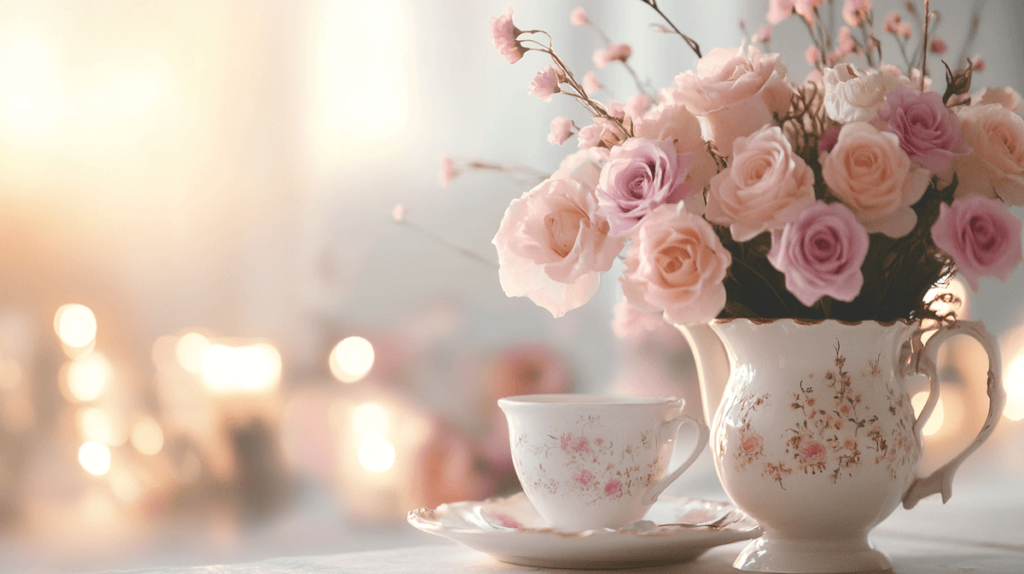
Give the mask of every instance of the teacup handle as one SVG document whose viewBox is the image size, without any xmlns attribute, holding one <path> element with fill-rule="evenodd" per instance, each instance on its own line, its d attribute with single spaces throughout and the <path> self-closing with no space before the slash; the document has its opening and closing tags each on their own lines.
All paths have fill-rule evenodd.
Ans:
<svg viewBox="0 0 1024 574">
<path fill-rule="evenodd" d="M 988 355 L 987 392 L 989 399 L 989 411 L 981 430 L 974 441 L 961 453 L 928 476 L 915 479 L 903 498 L 903 506 L 908 509 L 913 508 L 923 497 L 941 492 L 943 504 L 951 497 L 954 474 L 963 461 L 978 448 L 992 433 L 1004 409 L 1006 397 L 1002 381 L 1000 348 L 996 339 L 980 322 L 968 321 L 957 321 L 952 324 L 941 326 L 921 349 L 919 342 L 911 352 L 909 369 L 928 376 L 930 383 L 929 397 L 914 425 L 915 435 L 920 438 L 922 429 L 938 401 L 940 388 L 936 365 L 939 348 L 948 339 L 957 335 L 967 335 L 978 341 Z"/>
<path fill-rule="evenodd" d="M 666 422 L 665 425 L 676 425 L 676 438 L 680 427 L 684 423 L 689 423 L 696 427 L 698 435 L 694 449 L 688 458 L 678 468 L 649 488 L 643 497 L 642 502 L 645 506 L 655 503 L 662 492 L 696 461 L 708 442 L 709 436 L 709 429 L 701 420 L 685 415 L 680 415 Z"/>
</svg>

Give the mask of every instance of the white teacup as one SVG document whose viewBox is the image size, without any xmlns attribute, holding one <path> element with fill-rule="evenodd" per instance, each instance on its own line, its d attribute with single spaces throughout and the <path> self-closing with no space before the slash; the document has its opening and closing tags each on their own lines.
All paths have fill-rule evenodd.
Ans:
<svg viewBox="0 0 1024 574">
<path fill-rule="evenodd" d="M 497 401 L 508 420 L 512 457 L 517 474 L 527 496 L 548 525 L 562 531 L 579 531 L 600 528 L 618 528 L 643 517 L 664 490 L 694 462 L 708 441 L 709 431 L 702 421 L 681 414 L 684 403 L 682 399 L 654 397 L 604 397 L 566 394 L 508 396 Z M 677 469 L 666 475 L 678 430 L 683 422 L 693 424 L 698 430 L 697 442 L 690 456 Z"/>
</svg>

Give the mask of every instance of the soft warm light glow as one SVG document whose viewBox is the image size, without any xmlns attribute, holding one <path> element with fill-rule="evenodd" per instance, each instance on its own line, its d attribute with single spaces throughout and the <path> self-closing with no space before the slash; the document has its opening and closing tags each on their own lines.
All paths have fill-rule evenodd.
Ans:
<svg viewBox="0 0 1024 574">
<path fill-rule="evenodd" d="M 387 471 L 393 466 L 396 456 L 395 450 L 392 444 L 383 437 L 376 436 L 368 438 L 361 443 L 358 450 L 358 459 L 363 468 L 371 472 L 380 473 Z"/>
<path fill-rule="evenodd" d="M 102 394 L 108 383 L 111 372 L 109 362 L 101 355 L 95 352 L 68 363 L 66 370 L 66 382 L 68 391 L 75 400 L 82 402 L 88 402 L 96 399 Z"/>
<path fill-rule="evenodd" d="M 154 455 L 160 452 L 164 443 L 164 436 L 160 425 L 153 419 L 149 417 L 143 417 L 136 421 L 132 426 L 130 436 L 131 443 L 137 451 L 145 455 Z"/>
<path fill-rule="evenodd" d="M 19 36 L 0 56 L 0 114 L 8 128 L 12 128 L 24 135 L 45 132 L 55 124 L 61 113 L 63 90 L 57 61 L 47 39 L 36 30 L 19 30 Z"/>
<path fill-rule="evenodd" d="M 110 486 L 114 496 L 123 502 L 128 503 L 132 503 L 138 500 L 141 495 L 141 486 L 137 478 L 126 472 L 121 472 L 110 475 Z"/>
<path fill-rule="evenodd" d="M 202 372 L 204 358 L 211 345 L 208 339 L 200 333 L 190 332 L 179 338 L 175 347 L 175 351 L 177 359 L 182 368 L 191 373 L 198 374 Z"/>
<path fill-rule="evenodd" d="M 1004 386 L 1007 396 L 1007 402 L 1003 413 L 1006 418 L 1013 421 L 1019 421 L 1024 420 L 1024 353 L 1013 360 L 1008 367 L 1004 376 Z"/>
<path fill-rule="evenodd" d="M 933 411 L 930 417 L 922 430 L 923 435 L 928 436 L 936 434 L 940 429 L 943 423 L 944 417 L 944 411 L 942 398 L 940 397 L 937 402 Z M 917 393 L 912 397 L 911 402 L 915 412 L 915 417 L 919 415 L 924 406 L 927 401 L 928 395 L 928 391 L 922 391 Z"/>
<path fill-rule="evenodd" d="M 0 359 L 0 391 L 12 391 L 18 389 L 22 382 L 22 371 L 18 362 L 10 359 Z"/>
<path fill-rule="evenodd" d="M 363 403 L 353 410 L 351 422 L 354 429 L 360 436 L 367 437 L 381 436 L 386 432 L 390 424 L 390 417 L 387 411 L 383 407 L 376 403 Z"/>
<path fill-rule="evenodd" d="M 344 339 L 335 346 L 329 357 L 329 366 L 334 376 L 343 382 L 350 383 L 360 380 L 371 370 L 375 359 L 375 354 L 372 344 L 363 337 L 352 336 Z"/>
<path fill-rule="evenodd" d="M 77 417 L 77 427 L 82 438 L 87 441 L 99 442 L 111 446 L 117 446 L 124 443 L 126 437 L 122 426 L 107 411 L 97 407 L 91 407 L 80 410 Z"/>
<path fill-rule="evenodd" d="M 97 322 L 94 313 L 86 306 L 78 304 L 68 304 L 59 308 L 55 316 L 54 325 L 55 330 L 60 340 L 69 347 L 76 348 L 86 347 L 94 341 L 97 331 Z"/>
<path fill-rule="evenodd" d="M 267 391 L 275 387 L 279 380 L 281 371 L 281 361 L 279 353 L 273 346 L 265 344 L 237 347 L 232 347 L 220 344 L 214 344 L 205 352 L 202 363 L 202 376 L 208 388 L 214 392 L 254 392 Z"/>
<path fill-rule="evenodd" d="M 89 441 L 82 444 L 78 452 L 78 459 L 81 466 L 89 473 L 98 476 L 104 475 L 109 471 L 111 463 L 111 452 L 107 446 L 98 442 L 93 441 Z"/>
</svg>

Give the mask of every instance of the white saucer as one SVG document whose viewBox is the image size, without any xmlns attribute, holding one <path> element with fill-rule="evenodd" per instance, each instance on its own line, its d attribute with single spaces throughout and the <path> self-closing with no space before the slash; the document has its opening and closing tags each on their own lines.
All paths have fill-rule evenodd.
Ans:
<svg viewBox="0 0 1024 574">
<path fill-rule="evenodd" d="M 510 497 L 442 504 L 436 509 L 423 508 L 411 511 L 408 516 L 409 523 L 422 531 L 445 537 L 509 563 L 546 568 L 606 569 L 672 564 L 693 560 L 712 547 L 759 536 L 762 530 L 755 522 L 731 504 L 663 495 L 643 520 L 618 530 L 602 529 L 579 532 L 563 532 L 547 527 L 524 494 L 520 493 Z M 672 524 L 678 522 L 704 522 L 725 515 L 730 514 L 721 528 L 683 526 Z"/>
</svg>

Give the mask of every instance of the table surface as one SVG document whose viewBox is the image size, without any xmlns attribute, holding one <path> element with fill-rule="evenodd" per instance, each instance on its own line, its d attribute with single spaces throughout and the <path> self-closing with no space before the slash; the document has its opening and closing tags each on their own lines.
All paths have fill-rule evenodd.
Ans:
<svg viewBox="0 0 1024 574">
<path fill-rule="evenodd" d="M 896 574 L 928 574 L 954 572 L 968 572 L 980 574 L 1024 574 L 1024 485 L 1018 481 L 959 494 L 944 506 L 935 496 L 924 500 L 912 512 L 900 509 L 873 531 L 870 538 L 877 547 L 891 558 Z M 284 557 L 252 563 L 136 570 L 133 574 L 318 574 L 364 573 L 421 574 L 533 572 L 537 571 L 570 573 L 581 571 L 544 569 L 505 564 L 487 555 L 438 537 L 437 543 L 396 549 L 309 557 Z M 704 574 L 735 572 L 731 565 L 745 541 L 713 548 L 694 562 L 665 566 L 619 570 L 613 572 L 653 574 Z"/>
</svg>

